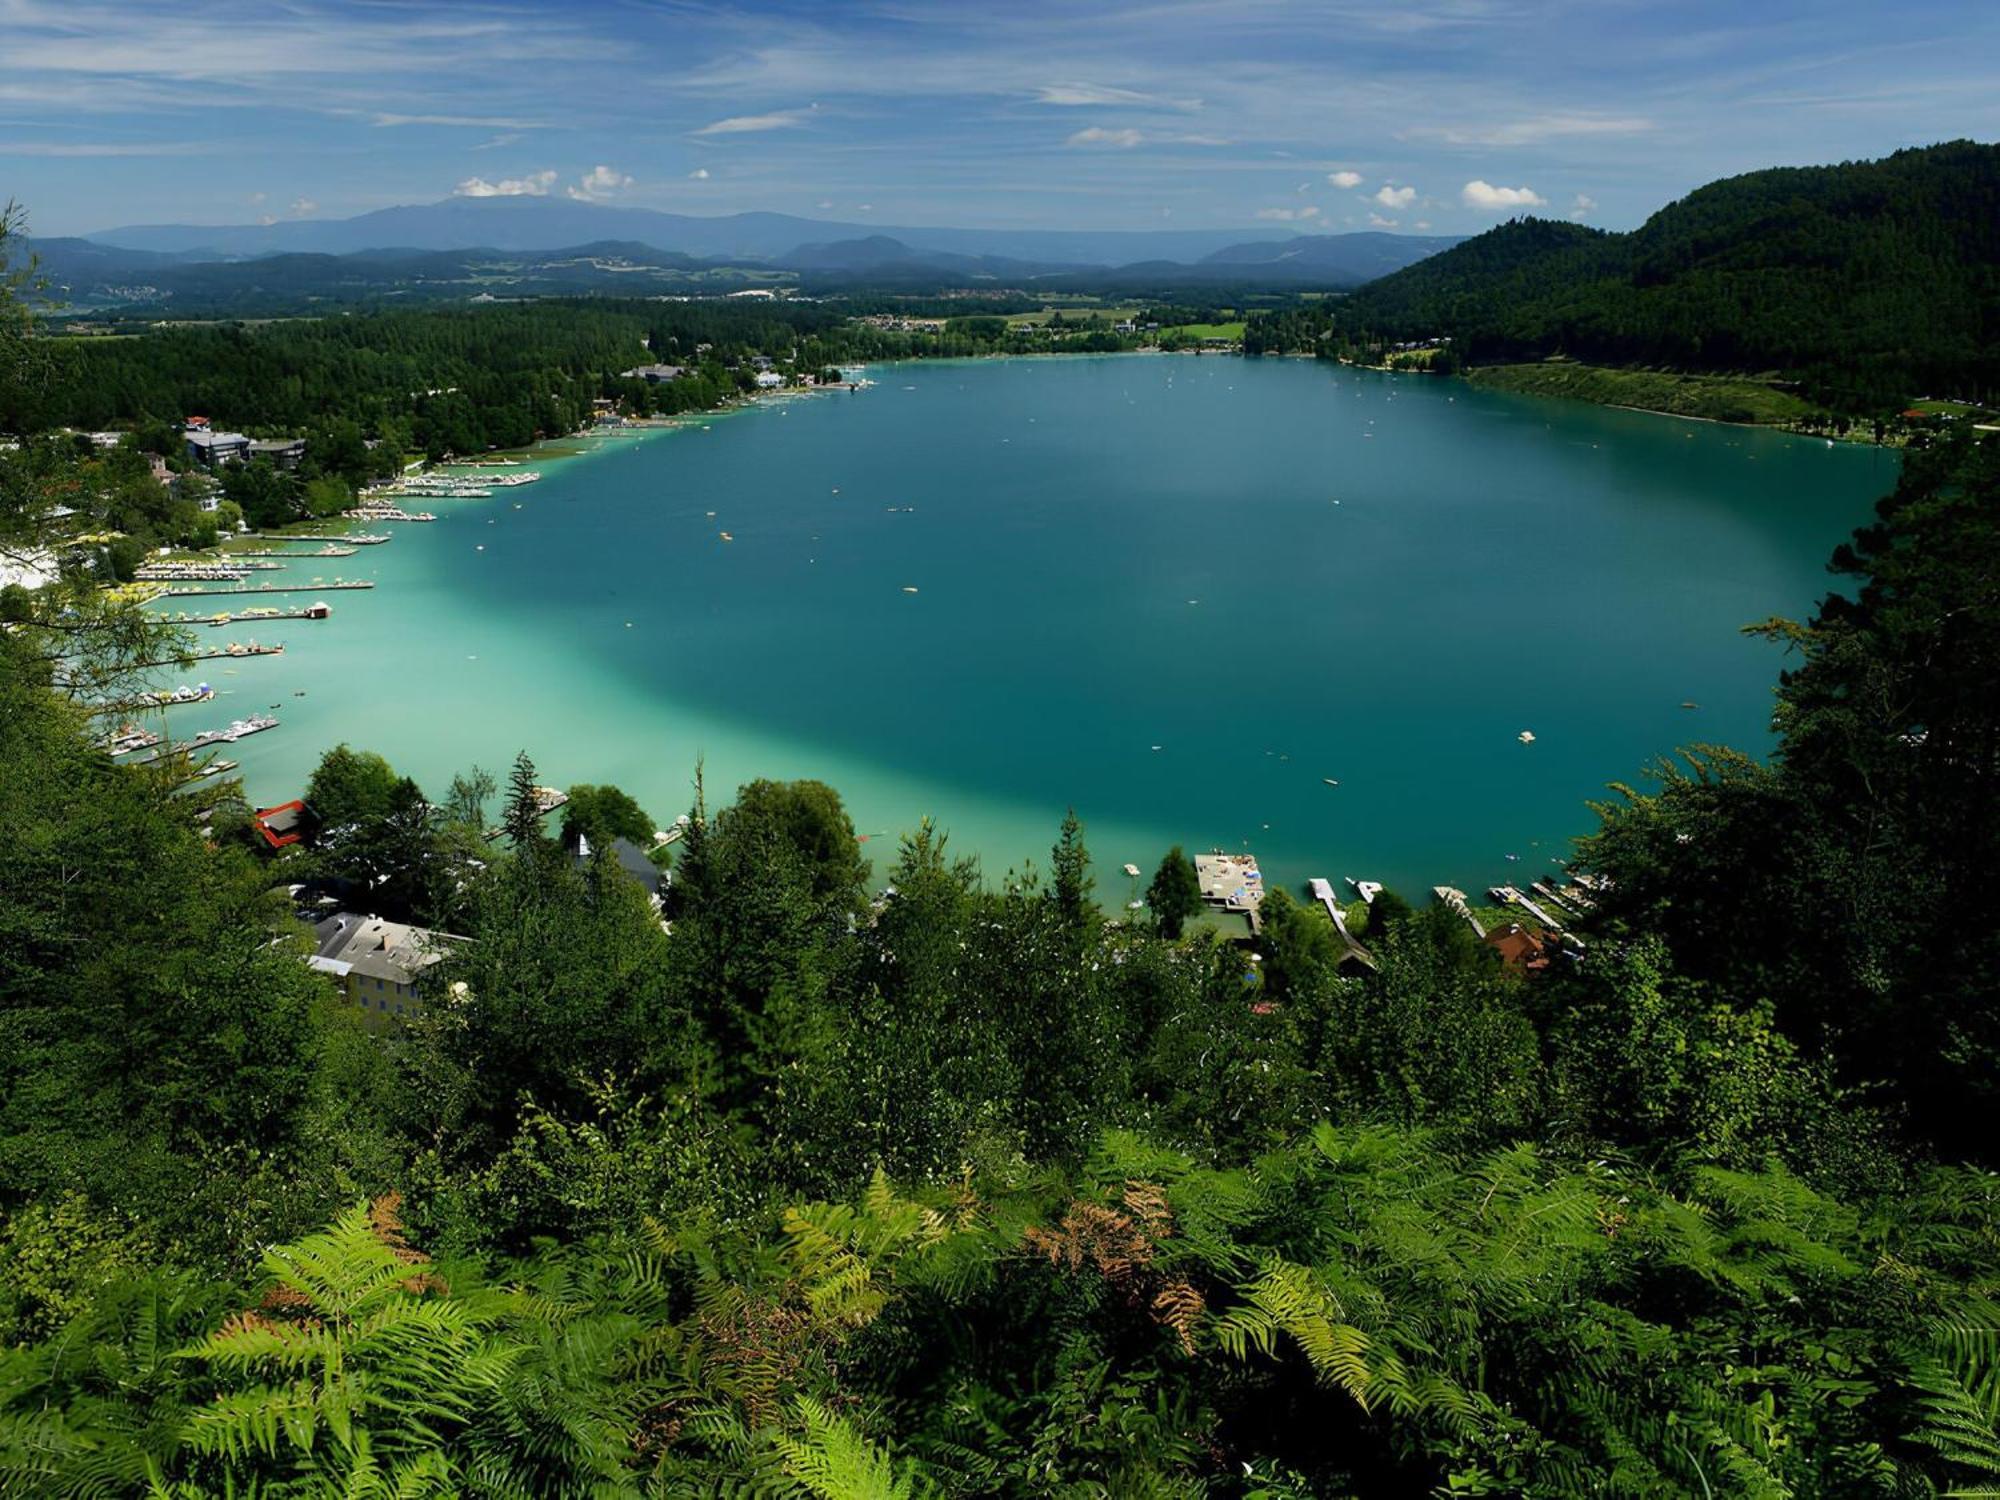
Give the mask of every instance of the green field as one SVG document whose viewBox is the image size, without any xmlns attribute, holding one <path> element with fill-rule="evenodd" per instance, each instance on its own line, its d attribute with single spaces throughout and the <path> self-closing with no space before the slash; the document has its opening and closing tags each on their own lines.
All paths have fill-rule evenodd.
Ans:
<svg viewBox="0 0 2000 1500">
<path fill-rule="evenodd" d="M 1567 397 L 1682 416 L 1737 423 L 1780 425 L 1819 415 L 1819 408 L 1771 381 L 1753 377 L 1691 375 L 1667 371 L 1619 369 L 1553 360 L 1534 364 L 1490 366 L 1469 371 L 1469 378 L 1483 386 L 1535 395 Z"/>
<path fill-rule="evenodd" d="M 1911 403 L 1909 409 L 1922 412 L 1927 415 L 1942 416 L 1957 418 L 1982 418 L 1989 415 L 1989 409 L 1968 402 L 1940 399 L 1922 399 Z"/>
<path fill-rule="evenodd" d="M 1094 318 L 1103 320 L 1107 326 L 1114 323 L 1135 320 L 1144 309 L 1136 306 L 1105 304 L 1079 301 L 1044 307 L 1034 312 L 1011 315 L 1008 320 L 1011 327 L 1039 327 L 1045 325 L 1054 314 L 1060 312 L 1066 323 L 1084 323 Z"/>
<path fill-rule="evenodd" d="M 1240 341 L 1244 335 L 1246 323 L 1239 321 L 1177 325 L 1171 330 L 1193 338 L 1218 338 Z"/>
</svg>

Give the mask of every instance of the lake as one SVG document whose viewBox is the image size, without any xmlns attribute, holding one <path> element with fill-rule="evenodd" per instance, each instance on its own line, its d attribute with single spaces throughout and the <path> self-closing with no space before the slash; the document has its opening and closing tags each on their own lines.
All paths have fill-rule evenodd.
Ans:
<svg viewBox="0 0 2000 1500">
<path fill-rule="evenodd" d="M 260 804 L 296 796 L 320 751 L 340 739 L 379 751 L 436 795 L 474 761 L 500 774 L 524 747 L 547 783 L 616 782 L 664 823 L 688 806 L 698 758 L 714 803 L 752 777 L 819 777 L 840 789 L 881 872 L 899 835 L 929 814 L 990 873 L 1046 856 L 1067 805 L 1081 814 L 1107 903 L 1128 899 L 1127 860 L 1150 872 L 1167 847 L 1253 849 L 1271 881 L 1373 877 L 1418 898 L 1438 882 L 1475 890 L 1540 873 L 1594 822 L 1585 801 L 1677 744 L 1712 740 L 1764 752 L 1779 652 L 1738 629 L 1774 614 L 1803 615 L 1831 585 L 1823 561 L 1896 475 L 1888 452 L 1297 361 L 1118 356 L 876 366 L 874 388 L 790 400 L 538 465 L 545 480 L 479 501 L 421 501 L 442 515 L 350 560 L 293 565 L 292 573 L 377 577 L 375 591 L 327 594 L 332 620 L 200 632 L 209 638 L 283 640 L 283 657 L 199 664 L 222 703 L 173 710 L 176 735 L 274 704 L 284 726 L 230 750 Z"/>
</svg>

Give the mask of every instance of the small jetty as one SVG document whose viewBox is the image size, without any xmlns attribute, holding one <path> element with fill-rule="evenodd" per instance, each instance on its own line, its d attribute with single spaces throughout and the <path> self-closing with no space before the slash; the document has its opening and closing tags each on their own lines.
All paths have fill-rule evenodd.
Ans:
<svg viewBox="0 0 2000 1500">
<path fill-rule="evenodd" d="M 566 804 L 569 800 L 568 794 L 560 789 L 538 785 L 534 790 L 536 817 L 545 817 Z M 485 831 L 488 841 L 501 837 L 505 830 L 504 825 L 497 825 Z"/>
<path fill-rule="evenodd" d="M 393 537 L 388 534 L 377 535 L 364 533 L 277 533 L 247 532 L 239 534 L 241 539 L 285 543 L 303 543 L 320 542 L 331 548 L 346 548 L 387 543 Z M 261 555 L 256 552 L 232 555 Z M 270 553 L 275 556 L 290 555 L 282 553 Z"/>
<path fill-rule="evenodd" d="M 1331 882 L 1323 877 L 1312 877 L 1308 883 L 1311 895 L 1326 911 L 1346 950 L 1342 963 L 1350 959 L 1374 971 L 1378 966 L 1371 953 L 1358 942 L 1351 933 L 1340 910 Z"/>
<path fill-rule="evenodd" d="M 1361 901 L 1365 904 L 1371 905 L 1384 888 L 1382 884 L 1378 882 L 1357 879 L 1348 875 L 1344 880 L 1347 885 L 1354 890 Z"/>
<path fill-rule="evenodd" d="M 1432 888 L 1436 900 L 1465 920 L 1478 938 L 1483 940 L 1487 935 L 1486 929 L 1471 910 L 1464 892 L 1448 886 L 1439 885 Z"/>
<path fill-rule="evenodd" d="M 410 512 L 399 507 L 371 505 L 363 508 L 352 509 L 343 513 L 347 518 L 376 522 L 434 522 L 438 516 L 428 511 Z"/>
<path fill-rule="evenodd" d="M 1550 931 L 1554 933 L 1562 933 L 1564 924 L 1548 913 L 1545 909 L 1512 885 L 1491 887 L 1488 894 L 1499 904 L 1518 907 Z"/>
<path fill-rule="evenodd" d="M 190 754 L 212 745 L 234 743 L 258 733 L 279 727 L 279 720 L 269 715 L 252 715 L 247 718 L 236 720 L 226 727 L 204 731 L 186 741 L 159 745 L 149 754 L 124 763 L 133 766 L 147 765 L 170 757 Z"/>
<path fill-rule="evenodd" d="M 218 648 L 191 652 L 172 658 L 135 664 L 140 670 L 172 666 L 187 661 L 233 658 L 238 659 L 257 656 L 282 654 L 285 648 L 282 644 L 263 645 L 253 640 L 246 643 L 232 642 Z"/>
<path fill-rule="evenodd" d="M 228 595 L 267 594 L 372 589 L 377 585 L 371 580 L 336 580 L 332 581 L 295 584 L 244 584 L 240 586 L 208 589 L 185 589 L 171 588 L 164 591 L 162 597 L 215 597 Z"/>
<path fill-rule="evenodd" d="M 163 737 L 160 733 L 128 723 L 99 741 L 99 747 L 115 758 L 158 745 Z"/>
<path fill-rule="evenodd" d="M 152 709 L 210 701 L 215 697 L 215 689 L 205 682 L 192 685 L 182 685 L 176 688 L 143 691 L 131 697 L 99 705 L 91 709 L 92 713 L 116 711 L 126 709 Z"/>
<path fill-rule="evenodd" d="M 212 615 L 195 615 L 183 611 L 164 618 L 175 624 L 193 625 L 224 626 L 234 623 L 299 619 L 316 620 L 330 618 L 332 608 L 323 602 L 316 602 L 296 609 L 256 608 L 234 612 L 223 612 Z M 281 646 L 270 650 L 282 650 Z"/>
<path fill-rule="evenodd" d="M 356 555 L 358 548 L 352 545 L 345 546 L 330 544 L 317 550 L 301 551 L 268 549 L 235 551 L 225 555 L 231 558 L 267 558 L 288 559 L 343 558 Z"/>
<path fill-rule="evenodd" d="M 235 581 L 243 579 L 252 571 L 273 571 L 282 569 L 282 563 L 255 560 L 239 562 L 232 560 L 215 562 L 162 562 L 143 565 L 134 571 L 134 580 L 143 582 L 164 581 Z"/>
<path fill-rule="evenodd" d="M 218 759 L 193 768 L 174 783 L 174 790 L 178 791 L 195 785 L 203 781 L 225 775 L 238 769 L 240 763 L 234 760 Z"/>
<path fill-rule="evenodd" d="M 1572 914 L 1578 909 L 1571 901 L 1542 881 L 1531 882 L 1530 889 L 1556 909 Z"/>
</svg>

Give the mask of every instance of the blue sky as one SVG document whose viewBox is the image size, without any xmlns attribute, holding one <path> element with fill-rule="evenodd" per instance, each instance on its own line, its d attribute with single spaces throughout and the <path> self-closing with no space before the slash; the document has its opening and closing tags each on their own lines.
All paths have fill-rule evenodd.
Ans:
<svg viewBox="0 0 2000 1500">
<path fill-rule="evenodd" d="M 265 218 L 336 217 L 461 193 L 536 192 L 705 214 L 760 209 L 875 223 L 1121 228 L 1281 225 L 1316 232 L 1373 227 L 1470 233 L 1524 208 L 1622 229 L 1704 180 L 1758 167 L 1859 157 L 1951 137 L 2000 137 L 2000 2 L 1949 0 L 1920 5 L 1784 0 L 1155 0 L 1115 6 L 1027 0 L 713 4 L 682 0 L 587 0 L 567 5 L 447 0 L 192 0 L 177 6 L 102 0 L 0 0 L 0 194 L 28 207 L 36 234 L 71 234 L 136 222 L 252 223 Z"/>
</svg>

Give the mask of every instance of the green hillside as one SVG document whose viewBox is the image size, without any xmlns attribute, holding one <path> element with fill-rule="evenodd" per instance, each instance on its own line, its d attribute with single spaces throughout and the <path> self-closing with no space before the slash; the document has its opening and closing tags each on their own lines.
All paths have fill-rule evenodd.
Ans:
<svg viewBox="0 0 2000 1500">
<path fill-rule="evenodd" d="M 1523 362 L 1561 354 L 1585 363 L 1717 373 L 1779 373 L 1799 382 L 1806 396 L 1842 411 L 1878 412 L 1923 394 L 1992 400 L 2000 380 L 2000 147 L 1956 141 L 1868 162 L 1762 171 L 1709 184 L 1657 213 L 1635 232 L 1611 234 L 1542 219 L 1519 219 L 1371 285 L 1338 305 L 1307 311 L 1263 330 L 1260 347 L 1301 347 L 1307 340 L 1394 341 L 1447 336 L 1465 364 Z"/>
</svg>

